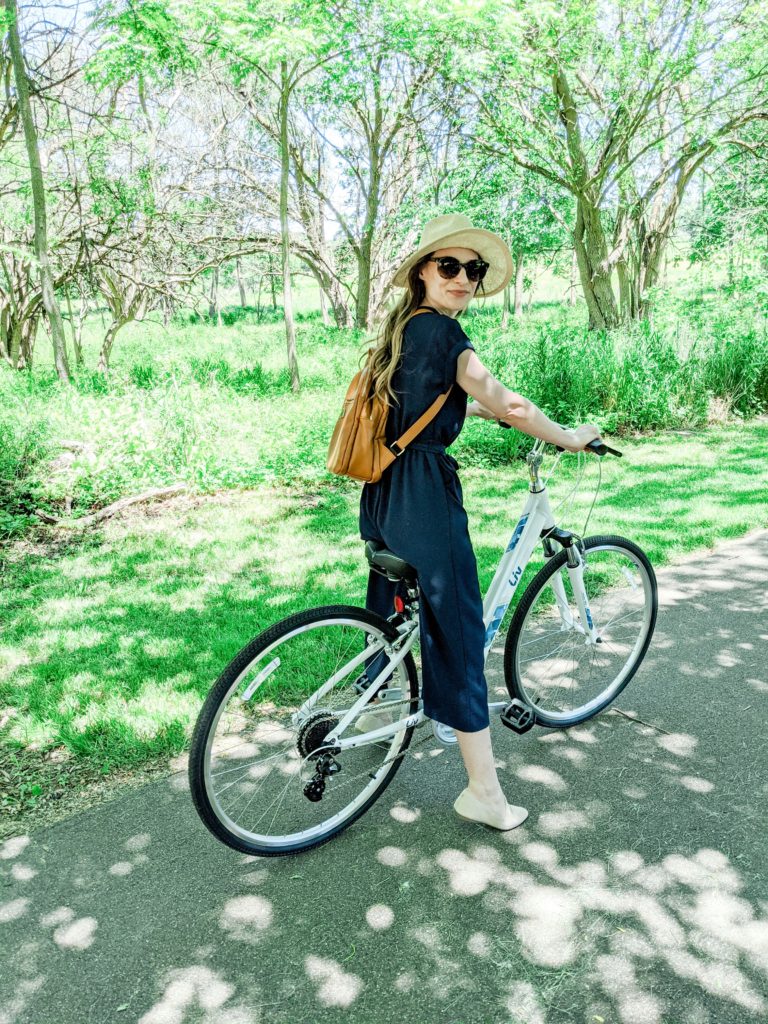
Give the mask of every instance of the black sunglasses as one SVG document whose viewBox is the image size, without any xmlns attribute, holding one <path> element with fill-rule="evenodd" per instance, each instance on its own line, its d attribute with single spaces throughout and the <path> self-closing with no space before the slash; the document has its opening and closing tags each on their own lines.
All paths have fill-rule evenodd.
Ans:
<svg viewBox="0 0 768 1024">
<path fill-rule="evenodd" d="M 445 279 L 453 279 L 458 275 L 462 267 L 465 269 L 468 280 L 472 282 L 483 281 L 490 264 L 481 259 L 474 259 L 462 264 L 456 257 L 444 256 L 442 257 L 428 257 L 425 262 L 433 261 L 437 263 L 439 275 Z"/>
</svg>

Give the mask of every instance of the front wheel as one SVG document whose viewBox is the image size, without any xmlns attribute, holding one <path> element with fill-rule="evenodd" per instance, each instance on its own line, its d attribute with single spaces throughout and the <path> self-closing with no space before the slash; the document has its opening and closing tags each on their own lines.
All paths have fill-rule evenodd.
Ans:
<svg viewBox="0 0 768 1024">
<path fill-rule="evenodd" d="M 595 536 L 584 539 L 581 554 L 586 612 L 582 614 L 577 600 L 578 574 L 569 572 L 565 549 L 550 559 L 529 584 L 517 607 L 506 638 L 504 657 L 505 680 L 510 696 L 528 704 L 534 711 L 537 724 L 552 728 L 566 728 L 583 722 L 602 712 L 629 683 L 645 656 L 654 630 L 658 606 L 657 585 L 653 569 L 645 553 L 631 541 L 617 536 Z"/>
<path fill-rule="evenodd" d="M 192 737 L 188 776 L 195 806 L 204 823 L 219 840 L 242 852 L 262 856 L 278 856 L 306 850 L 328 841 L 365 813 L 391 781 L 412 738 L 413 726 L 403 727 L 388 739 L 342 750 L 330 759 L 332 770 L 317 785 L 318 764 L 327 753 L 323 740 L 390 660 L 386 650 L 400 637 L 394 625 L 363 608 L 329 605 L 292 615 L 256 637 L 228 665 L 205 700 Z M 386 679 L 387 700 L 396 721 L 418 711 L 418 676 L 410 651 Z M 348 737 L 354 722 L 343 733 Z"/>
</svg>

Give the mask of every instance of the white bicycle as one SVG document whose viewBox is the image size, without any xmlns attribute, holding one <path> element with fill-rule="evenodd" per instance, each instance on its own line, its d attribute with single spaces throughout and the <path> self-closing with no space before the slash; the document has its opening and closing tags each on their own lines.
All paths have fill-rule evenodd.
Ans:
<svg viewBox="0 0 768 1024">
<path fill-rule="evenodd" d="M 434 735 L 445 744 L 455 739 L 451 730 L 427 719 L 421 707 L 418 673 L 412 650 L 420 632 L 417 571 L 390 551 L 368 541 L 365 552 L 371 568 L 403 583 L 392 614 L 387 620 L 363 608 L 336 604 L 290 615 L 254 638 L 226 667 L 204 702 L 193 734 L 189 765 L 191 792 L 198 813 L 212 834 L 229 846 L 251 855 L 278 856 L 307 850 L 328 841 L 361 817 L 384 792 L 407 753 L 415 731 L 430 721 Z M 539 475 L 546 443 L 537 440 L 528 456 L 529 496 L 484 599 L 485 659 L 491 650 L 533 551 L 541 542 L 546 563 L 527 585 L 512 613 L 503 648 L 504 679 L 510 700 L 489 702 L 489 711 L 519 734 L 537 725 L 562 729 L 581 723 L 603 711 L 634 677 L 649 647 L 657 616 L 657 586 L 653 568 L 643 551 L 631 541 L 612 534 L 582 538 L 556 526 L 546 487 Z M 392 724 L 361 733 L 354 726 L 373 701 L 391 711 Z M 595 453 L 622 455 L 599 440 L 586 447 Z"/>
</svg>

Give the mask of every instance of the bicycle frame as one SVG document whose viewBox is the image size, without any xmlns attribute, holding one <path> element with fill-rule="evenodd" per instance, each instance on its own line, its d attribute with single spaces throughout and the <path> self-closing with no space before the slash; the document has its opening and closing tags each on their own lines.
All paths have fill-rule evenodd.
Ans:
<svg viewBox="0 0 768 1024">
<path fill-rule="evenodd" d="M 496 634 L 537 543 L 556 527 L 546 487 L 537 476 L 542 457 L 536 447 L 528 457 L 531 481 L 528 500 L 485 596 L 483 607 L 483 615 L 486 628 L 484 655 L 485 662 Z M 575 545 L 571 550 L 573 554 L 567 565 L 581 622 L 575 622 L 570 611 L 562 582 L 559 576 L 553 577 L 551 584 L 560 614 L 563 630 L 572 629 L 585 633 L 585 643 L 596 642 L 597 636 L 583 582 L 583 556 Z"/>
<path fill-rule="evenodd" d="M 498 630 L 534 550 L 543 536 L 556 528 L 547 490 L 538 475 L 543 456 L 544 442 L 538 440 L 527 457 L 530 479 L 528 499 L 483 600 L 483 619 L 485 627 L 484 658 L 485 663 Z M 418 616 L 415 621 L 402 624 L 398 630 L 407 637 L 403 642 L 396 642 L 397 652 L 325 738 L 323 746 L 342 750 L 388 739 L 406 728 L 423 725 L 427 718 L 422 708 L 415 713 L 378 729 L 348 737 L 342 736 L 345 730 L 370 700 L 370 696 L 406 655 L 419 635 Z M 574 630 L 583 633 L 585 645 L 597 643 L 598 632 L 592 618 L 583 581 L 584 562 L 580 549 L 574 544 L 569 548 L 568 571 L 579 615 L 578 622 L 571 613 L 562 580 L 558 574 L 551 581 L 563 631 Z M 394 645 L 381 641 L 372 645 L 341 669 L 304 703 L 296 714 L 296 720 L 309 711 L 333 685 L 374 653 L 384 649 L 389 655 L 395 652 Z M 488 703 L 489 712 L 500 713 L 509 702 L 497 701 Z"/>
</svg>

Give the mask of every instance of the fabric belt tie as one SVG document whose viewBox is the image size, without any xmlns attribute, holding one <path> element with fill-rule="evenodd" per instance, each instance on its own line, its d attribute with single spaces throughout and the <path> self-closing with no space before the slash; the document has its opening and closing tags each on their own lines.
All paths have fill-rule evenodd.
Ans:
<svg viewBox="0 0 768 1024">
<path fill-rule="evenodd" d="M 442 453 L 446 453 L 446 446 L 438 443 L 418 442 L 413 442 L 405 449 L 406 453 L 409 450 L 417 450 L 431 452 Z"/>
</svg>

